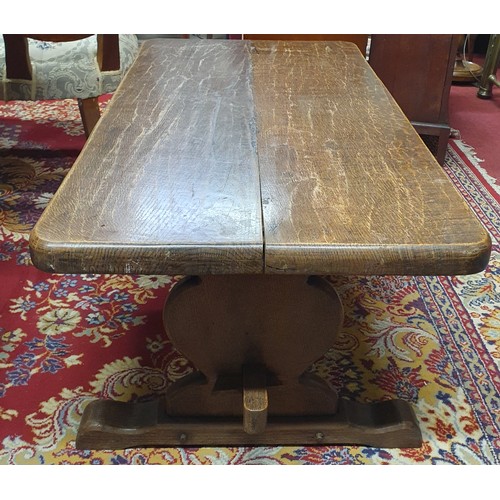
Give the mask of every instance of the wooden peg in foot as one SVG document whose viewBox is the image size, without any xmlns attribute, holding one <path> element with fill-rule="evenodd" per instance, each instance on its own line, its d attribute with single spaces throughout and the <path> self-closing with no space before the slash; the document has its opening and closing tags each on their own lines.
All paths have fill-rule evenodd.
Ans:
<svg viewBox="0 0 500 500">
<path fill-rule="evenodd" d="M 265 369 L 261 366 L 245 366 L 243 369 L 243 425 L 244 429 L 247 434 L 259 434 L 264 432 L 267 423 L 268 397 L 266 385 L 266 374 Z"/>
</svg>

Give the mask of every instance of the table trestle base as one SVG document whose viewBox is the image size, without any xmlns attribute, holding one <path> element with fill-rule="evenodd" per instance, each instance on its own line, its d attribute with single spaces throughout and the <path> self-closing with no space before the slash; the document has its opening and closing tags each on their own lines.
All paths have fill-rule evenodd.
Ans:
<svg viewBox="0 0 500 500">
<path fill-rule="evenodd" d="M 204 446 L 323 445 L 360 445 L 389 448 L 414 448 L 422 446 L 422 436 L 412 408 L 407 402 L 395 400 L 366 404 L 341 399 L 336 415 L 312 417 L 269 417 L 265 430 L 258 434 L 249 434 L 243 430 L 242 419 L 227 417 L 196 418 L 192 417 L 167 417 L 163 397 L 152 401 L 140 403 L 126 403 L 107 400 L 93 401 L 86 407 L 75 445 L 80 449 L 122 449 L 136 447 L 199 447 Z"/>
<path fill-rule="evenodd" d="M 122 448 L 138 446 L 190 446 L 348 444 L 391 447 L 419 447 L 423 440 L 410 404 L 397 400 L 365 404 L 339 399 L 335 390 L 327 381 L 310 371 L 310 366 L 332 347 L 343 322 L 343 308 L 338 295 L 328 280 L 317 276 L 214 275 L 185 278 L 171 290 L 164 309 L 164 323 L 171 343 L 198 369 L 170 385 L 164 397 L 148 402 L 125 403 L 110 401 L 95 401 L 86 408 L 77 439 L 77 448 Z"/>
</svg>

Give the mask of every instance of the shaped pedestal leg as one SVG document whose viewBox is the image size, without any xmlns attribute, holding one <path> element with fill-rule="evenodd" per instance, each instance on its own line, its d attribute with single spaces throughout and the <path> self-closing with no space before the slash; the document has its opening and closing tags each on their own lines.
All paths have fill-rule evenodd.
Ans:
<svg viewBox="0 0 500 500">
<path fill-rule="evenodd" d="M 173 288 L 165 306 L 164 320 L 167 333 L 172 342 L 199 370 L 172 384 L 165 397 L 153 402 L 135 404 L 99 401 L 90 404 L 86 409 L 77 440 L 78 448 L 120 448 L 137 446 L 297 444 L 358 444 L 389 447 L 417 447 L 421 445 L 421 435 L 410 405 L 401 401 L 362 404 L 338 399 L 337 394 L 327 382 L 306 370 L 332 346 L 342 323 L 343 313 L 340 301 L 333 287 L 324 279 L 314 276 L 229 275 L 187 278 Z"/>
</svg>

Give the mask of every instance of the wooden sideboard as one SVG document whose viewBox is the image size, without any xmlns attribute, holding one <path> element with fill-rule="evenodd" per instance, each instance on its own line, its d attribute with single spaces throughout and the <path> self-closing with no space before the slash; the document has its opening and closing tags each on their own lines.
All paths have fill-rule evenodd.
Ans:
<svg viewBox="0 0 500 500">
<path fill-rule="evenodd" d="M 443 163 L 450 131 L 448 120 L 448 102 L 459 38 L 457 35 L 386 35 L 380 34 L 371 36 L 369 59 L 370 64 L 429 148 L 435 155 L 439 163 Z"/>
</svg>

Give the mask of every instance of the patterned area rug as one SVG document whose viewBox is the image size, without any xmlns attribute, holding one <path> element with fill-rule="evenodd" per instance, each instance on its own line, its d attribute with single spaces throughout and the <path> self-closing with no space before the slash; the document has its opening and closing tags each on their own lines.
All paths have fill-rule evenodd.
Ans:
<svg viewBox="0 0 500 500">
<path fill-rule="evenodd" d="M 494 249 L 487 271 L 475 275 L 451 277 L 365 277 L 331 278 L 338 290 L 346 310 L 346 320 L 336 347 L 315 364 L 315 370 L 340 388 L 342 397 L 363 401 L 400 398 L 413 404 L 425 441 L 420 449 L 384 449 L 356 446 L 128 449 L 117 451 L 84 451 L 75 449 L 75 436 L 85 405 L 99 396 L 123 401 L 144 400 L 164 392 L 168 385 L 193 369 L 189 363 L 173 349 L 163 333 L 160 316 L 163 302 L 180 276 L 52 275 L 40 272 L 31 265 L 28 250 L 28 233 L 69 169 L 84 142 L 76 102 L 64 101 L 56 103 L 9 103 L 0 105 L 0 464 L 452 464 L 500 464 L 499 406 L 500 314 L 500 282 L 498 245 L 500 226 L 499 196 L 481 173 L 468 148 L 458 141 L 451 142 L 444 169 L 493 237 Z"/>
</svg>

